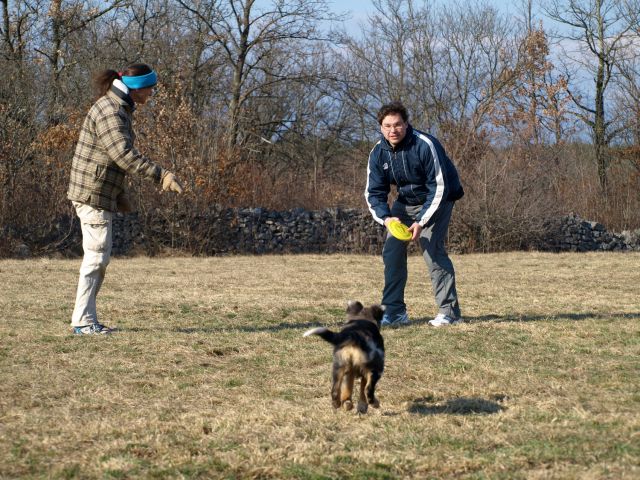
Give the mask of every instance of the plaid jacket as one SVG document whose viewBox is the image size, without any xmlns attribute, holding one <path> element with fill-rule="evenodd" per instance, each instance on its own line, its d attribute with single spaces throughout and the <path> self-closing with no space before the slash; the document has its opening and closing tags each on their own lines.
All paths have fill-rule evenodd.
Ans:
<svg viewBox="0 0 640 480">
<path fill-rule="evenodd" d="M 69 187 L 67 194 L 68 199 L 113 212 L 117 211 L 116 200 L 119 194 L 125 190 L 125 173 L 139 173 L 159 183 L 164 170 L 139 153 L 134 146 L 135 136 L 132 126 L 132 107 L 125 98 L 121 98 L 112 90 L 97 100 L 87 114 L 82 127 L 72 162 Z"/>
</svg>

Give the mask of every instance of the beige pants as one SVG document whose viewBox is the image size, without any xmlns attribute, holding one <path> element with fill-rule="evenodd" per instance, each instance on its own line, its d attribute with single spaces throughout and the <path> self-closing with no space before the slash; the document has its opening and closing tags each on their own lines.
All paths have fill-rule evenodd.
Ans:
<svg viewBox="0 0 640 480">
<path fill-rule="evenodd" d="M 112 223 L 113 213 L 73 201 L 76 212 L 81 224 L 83 249 L 84 254 L 81 266 L 74 310 L 72 316 L 71 327 L 78 327 L 98 323 L 96 307 L 96 297 L 102 284 L 110 259 L 112 247 Z"/>
</svg>

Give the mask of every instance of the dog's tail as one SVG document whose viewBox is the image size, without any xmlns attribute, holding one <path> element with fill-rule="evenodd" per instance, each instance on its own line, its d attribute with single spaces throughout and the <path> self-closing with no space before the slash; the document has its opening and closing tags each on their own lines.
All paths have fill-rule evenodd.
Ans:
<svg viewBox="0 0 640 480">
<path fill-rule="evenodd" d="M 313 335 L 317 335 L 326 341 L 334 345 L 337 343 L 337 337 L 338 335 L 334 332 L 324 327 L 318 327 L 309 330 L 303 334 L 303 337 L 307 337 Z"/>
</svg>

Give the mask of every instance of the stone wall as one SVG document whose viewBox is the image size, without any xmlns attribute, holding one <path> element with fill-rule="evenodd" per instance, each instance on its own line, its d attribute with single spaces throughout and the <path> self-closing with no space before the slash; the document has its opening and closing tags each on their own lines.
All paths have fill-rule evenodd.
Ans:
<svg viewBox="0 0 640 480">
<path fill-rule="evenodd" d="M 149 248 L 149 237 L 160 247 L 180 248 L 203 255 L 230 254 L 301 253 L 353 253 L 380 254 L 386 233 L 382 226 L 373 221 L 368 211 L 356 209 L 329 209 L 318 211 L 295 209 L 287 211 L 275 211 L 258 208 L 240 209 L 211 209 L 207 214 L 188 219 L 183 218 L 156 220 L 146 235 L 135 215 L 117 216 L 115 223 L 115 237 L 114 246 L 116 253 L 127 253 L 135 247 Z M 583 220 L 579 216 L 573 214 L 549 222 L 547 239 L 538 247 L 544 251 L 605 251 L 640 250 L 640 229 L 633 232 L 611 233 L 600 223 Z M 449 245 L 450 251 L 456 251 L 456 245 Z M 178 232 L 190 232 L 187 236 Z"/>
<path fill-rule="evenodd" d="M 380 254 L 384 240 L 385 228 L 373 221 L 368 211 L 353 209 L 329 209 L 318 211 L 299 209 L 284 211 L 274 211 L 261 208 L 223 209 L 212 208 L 204 214 L 191 217 L 166 218 L 159 215 L 149 215 L 142 223 L 138 214 L 116 215 L 114 219 L 114 254 L 149 253 L 153 254 L 168 248 L 182 250 L 199 255 L 297 253 L 353 253 Z M 81 242 L 78 231 L 77 243 Z"/>
<path fill-rule="evenodd" d="M 198 255 L 296 253 L 354 253 L 380 255 L 386 230 L 373 221 L 368 211 L 359 209 L 329 209 L 318 211 L 299 209 L 284 211 L 273 211 L 260 208 L 226 209 L 212 207 L 208 212 L 188 217 L 157 211 L 147 213 L 143 219 L 138 213 L 125 215 L 117 214 L 114 219 L 113 255 L 156 254 L 173 250 Z M 640 229 L 633 232 L 610 233 L 599 223 L 586 221 L 574 214 L 547 223 L 548 234 L 537 248 L 542 251 L 640 251 Z M 58 221 L 55 228 L 46 234 L 31 236 L 14 244 L 13 255 L 19 257 L 55 254 L 82 255 L 80 229 L 76 218 L 65 218 Z M 455 244 L 449 244 L 449 251 L 460 251 Z M 418 251 L 413 245 L 410 251 Z"/>
<path fill-rule="evenodd" d="M 548 233 L 545 241 L 540 245 L 539 250 L 584 252 L 589 251 L 640 251 L 640 229 L 633 231 L 625 231 L 619 234 L 608 232 L 603 224 L 584 220 L 577 215 L 572 214 L 548 223 Z"/>
</svg>

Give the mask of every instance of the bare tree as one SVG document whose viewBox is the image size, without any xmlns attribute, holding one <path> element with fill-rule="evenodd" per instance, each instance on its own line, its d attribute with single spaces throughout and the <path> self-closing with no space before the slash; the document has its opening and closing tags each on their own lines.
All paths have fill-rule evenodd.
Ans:
<svg viewBox="0 0 640 480">
<path fill-rule="evenodd" d="M 413 0 L 373 0 L 377 11 L 370 17 L 361 39 L 350 39 L 346 55 L 351 65 L 349 75 L 354 100 L 365 104 L 369 119 L 381 103 L 394 99 L 401 100 L 410 107 L 415 122 L 424 128 L 439 130 L 446 124 L 462 126 L 465 131 L 478 132 L 497 97 L 512 83 L 513 66 L 518 60 L 512 56 L 514 51 L 511 32 L 506 20 L 494 9 L 482 4 L 454 4 L 438 10 L 425 2 L 419 7 Z"/>
<path fill-rule="evenodd" d="M 32 29 L 37 17 L 37 13 L 39 10 L 38 1 L 23 0 L 14 2 L 11 9 L 8 0 L 0 0 L 0 4 L 2 8 L 2 23 L 0 27 L 0 35 L 2 38 L 2 46 L 0 50 L 5 59 L 16 61 L 19 66 L 23 65 L 26 49 L 32 34 Z"/>
<path fill-rule="evenodd" d="M 619 88 L 616 94 L 615 103 L 616 110 L 624 113 L 620 118 L 621 139 L 617 155 L 631 164 L 638 174 L 640 174 L 640 58 L 635 58 L 624 62 L 620 65 L 621 77 L 618 83 Z"/>
<path fill-rule="evenodd" d="M 633 40 L 631 33 L 638 20 L 640 5 L 636 0 L 550 0 L 544 7 L 547 16 L 560 24 L 562 28 L 557 35 L 563 43 L 563 55 L 572 65 L 567 69 L 567 76 L 572 86 L 569 92 L 576 107 L 575 114 L 591 131 L 598 178 L 601 189 L 606 198 L 607 191 L 607 171 L 609 164 L 609 144 L 620 131 L 612 128 L 614 120 L 607 109 L 607 93 L 617 68 L 629 53 Z M 577 85 L 580 79 L 570 73 L 577 70 L 581 76 L 588 72 L 593 94 L 580 93 Z"/>
<path fill-rule="evenodd" d="M 125 4 L 126 0 L 111 0 L 107 2 L 92 2 L 82 1 L 64 2 L 60 0 L 51 0 L 40 4 L 38 14 L 43 24 L 43 30 L 39 44 L 33 49 L 45 59 L 48 64 L 48 92 L 49 96 L 48 115 L 49 120 L 58 121 L 57 116 L 62 97 L 61 74 L 74 63 L 73 57 L 74 52 L 69 50 L 68 42 L 74 33 L 81 32 L 90 24 L 109 12 Z"/>
<path fill-rule="evenodd" d="M 326 81 L 308 85 L 298 84 L 279 93 L 283 105 L 286 105 L 286 115 L 291 121 L 281 126 L 271 153 L 281 158 L 276 169 L 279 175 L 287 176 L 287 172 L 294 172 L 300 180 L 299 184 L 309 186 L 303 194 L 310 205 L 318 205 L 330 194 L 325 188 L 328 184 L 336 187 L 333 194 L 337 196 L 341 185 L 344 185 L 344 173 L 351 168 L 350 156 L 345 154 L 352 143 L 350 139 L 352 119 L 347 103 L 335 94 L 336 88 L 333 81 Z M 317 51 L 313 58 L 313 65 L 309 65 L 309 71 L 315 70 L 318 77 L 332 70 L 331 57 L 327 52 Z M 361 156 L 357 163 L 362 165 Z"/>
<path fill-rule="evenodd" d="M 260 3 L 255 0 L 178 0 L 179 4 L 188 12 L 201 20 L 208 28 L 208 34 L 211 41 L 220 46 L 229 70 L 229 77 L 216 79 L 228 83 L 228 143 L 231 148 L 244 142 L 241 126 L 249 120 L 243 116 L 243 110 L 252 96 L 268 83 L 285 83 L 302 80 L 305 74 L 295 70 L 297 56 L 304 55 L 304 44 L 328 40 L 319 30 L 319 22 L 332 19 L 326 0 L 272 0 Z"/>
<path fill-rule="evenodd" d="M 335 54 L 341 58 L 340 65 L 345 95 L 362 119 L 364 133 L 372 130 L 363 125 L 375 122 L 375 112 L 380 105 L 392 100 L 402 101 L 411 107 L 415 118 L 422 125 L 437 125 L 438 113 L 443 105 L 441 84 L 442 70 L 439 64 L 437 45 L 441 40 L 436 24 L 435 11 L 412 0 L 373 0 L 374 12 L 369 16 L 367 24 L 363 26 L 360 37 L 344 36 L 343 41 L 345 48 Z"/>
<path fill-rule="evenodd" d="M 471 122 L 474 130 L 480 126 L 496 99 L 504 90 L 512 85 L 512 76 L 513 66 L 518 63 L 517 52 L 508 21 L 493 8 L 480 4 L 467 4 L 457 3 L 443 11 L 443 36 L 446 47 L 443 52 L 446 59 L 447 72 L 446 83 L 450 91 L 451 103 L 449 114 L 457 124 L 466 119 Z"/>
<path fill-rule="evenodd" d="M 28 170 L 34 158 L 33 143 L 38 132 L 34 121 L 38 107 L 35 91 L 37 86 L 34 80 L 36 68 L 30 60 L 29 47 L 34 35 L 34 30 L 38 17 L 38 2 L 23 0 L 10 3 L 6 0 L 2 0 L 2 22 L 0 28 L 0 70 L 2 74 L 0 87 L 0 225 L 10 225 L 21 210 L 18 199 L 28 181 Z"/>
<path fill-rule="evenodd" d="M 507 89 L 500 96 L 492 113 L 495 125 L 507 131 L 512 143 L 537 147 L 550 143 L 559 145 L 566 141 L 571 131 L 569 110 L 570 99 L 567 92 L 567 82 L 565 76 L 556 74 L 554 65 L 550 58 L 548 36 L 541 23 L 536 21 L 531 12 L 532 0 L 527 0 L 523 24 L 523 35 L 518 47 L 519 62 L 514 67 L 514 71 L 510 74 L 513 79 L 513 88 Z"/>
</svg>

